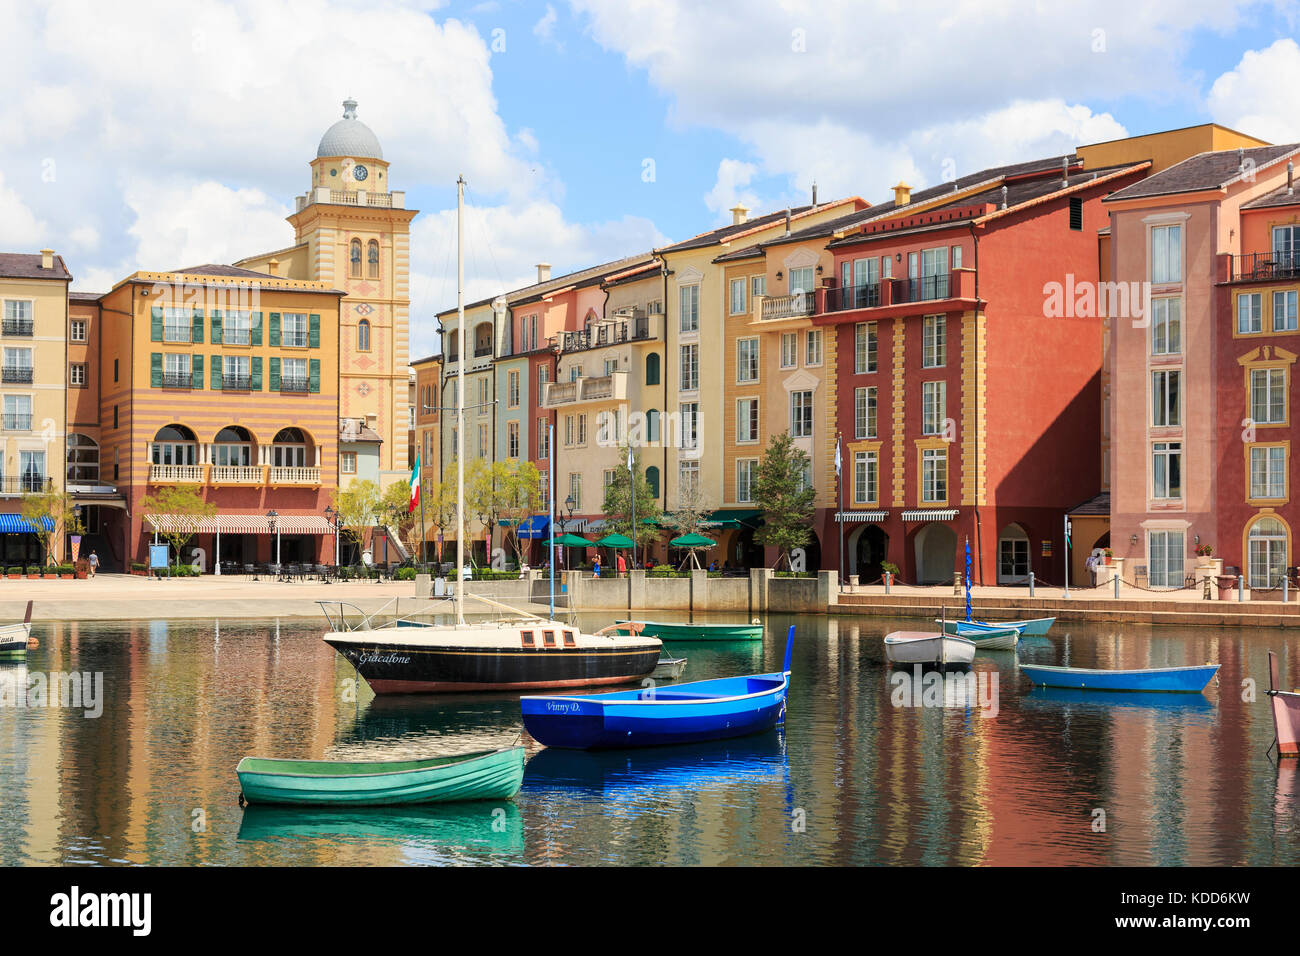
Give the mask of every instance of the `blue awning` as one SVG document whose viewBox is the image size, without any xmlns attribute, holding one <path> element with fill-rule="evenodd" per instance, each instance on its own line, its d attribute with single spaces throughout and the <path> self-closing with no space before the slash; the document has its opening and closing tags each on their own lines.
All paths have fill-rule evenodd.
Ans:
<svg viewBox="0 0 1300 956">
<path fill-rule="evenodd" d="M 0 513 L 0 533 L 36 533 L 35 527 L 19 514 L 7 513 Z M 53 521 L 47 517 L 43 517 L 40 522 L 46 531 L 51 531 L 55 528 Z"/>
<path fill-rule="evenodd" d="M 522 540 L 530 540 L 539 539 L 549 535 L 550 519 L 548 515 L 535 515 L 521 522 L 517 530 L 518 537 Z"/>
</svg>

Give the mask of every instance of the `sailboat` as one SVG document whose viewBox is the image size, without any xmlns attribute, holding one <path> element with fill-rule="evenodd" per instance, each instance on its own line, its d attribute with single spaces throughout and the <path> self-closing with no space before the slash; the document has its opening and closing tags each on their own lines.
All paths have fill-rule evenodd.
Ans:
<svg viewBox="0 0 1300 956">
<path fill-rule="evenodd" d="M 475 598 L 511 616 L 467 624 L 464 617 L 464 542 L 465 486 L 464 369 L 466 356 L 463 351 L 457 366 L 457 571 L 453 588 L 455 624 L 430 624 L 397 617 L 379 625 L 372 614 L 350 628 L 340 606 L 337 620 L 325 609 L 331 628 L 323 640 L 349 661 L 376 694 L 484 691 L 517 691 L 629 683 L 653 674 L 659 661 L 662 641 L 616 625 L 591 634 L 554 620 L 553 604 L 550 619 L 529 615 L 482 597 Z M 457 255 L 458 329 L 464 330 L 464 177 L 458 178 Z M 550 564 L 553 584 L 555 548 L 552 543 Z M 552 442 L 551 482 L 553 490 L 554 464 Z"/>
</svg>

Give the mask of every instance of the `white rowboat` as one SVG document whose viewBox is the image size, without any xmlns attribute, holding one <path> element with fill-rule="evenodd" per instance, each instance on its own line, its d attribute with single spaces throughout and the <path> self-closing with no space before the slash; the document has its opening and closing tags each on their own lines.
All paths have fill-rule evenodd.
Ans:
<svg viewBox="0 0 1300 956">
<path fill-rule="evenodd" d="M 898 631 L 887 634 L 884 640 L 886 656 L 890 663 L 904 664 L 969 665 L 973 660 L 977 645 L 967 638 L 935 632 Z"/>
</svg>

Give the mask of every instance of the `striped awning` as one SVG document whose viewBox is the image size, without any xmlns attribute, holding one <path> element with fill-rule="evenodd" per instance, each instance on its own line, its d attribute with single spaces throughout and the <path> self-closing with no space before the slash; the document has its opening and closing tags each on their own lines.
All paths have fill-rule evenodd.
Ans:
<svg viewBox="0 0 1300 956">
<path fill-rule="evenodd" d="M 837 512 L 835 516 L 836 522 L 841 523 L 879 522 L 885 520 L 890 512 L 883 510 L 874 511 L 846 511 Z"/>
<path fill-rule="evenodd" d="M 905 510 L 902 514 L 902 520 L 908 522 L 953 520 L 957 515 L 959 509 L 920 509 L 916 510 Z"/>
<path fill-rule="evenodd" d="M 36 529 L 29 521 L 18 514 L 8 513 L 1 513 L 0 518 L 0 533 L 22 533 L 31 534 L 36 533 Z M 42 517 L 41 522 L 46 532 L 54 529 L 53 521 L 47 517 Z"/>
<path fill-rule="evenodd" d="M 204 534 L 272 534 L 266 514 L 219 514 L 201 519 L 195 533 Z M 331 535 L 335 530 L 323 516 L 311 514 L 304 515 L 280 514 L 277 520 L 277 530 L 281 534 Z M 173 515 L 146 515 L 145 517 L 156 530 L 166 532 L 178 529 L 178 517 Z M 188 521 L 179 527 L 189 527 Z"/>
</svg>

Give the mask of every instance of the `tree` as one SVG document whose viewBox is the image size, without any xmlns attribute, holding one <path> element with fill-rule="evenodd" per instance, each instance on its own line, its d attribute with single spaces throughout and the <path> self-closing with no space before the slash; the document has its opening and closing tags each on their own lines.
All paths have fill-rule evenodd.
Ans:
<svg viewBox="0 0 1300 956">
<path fill-rule="evenodd" d="M 65 491 L 50 489 L 43 491 L 24 494 L 20 504 L 21 515 L 34 529 L 44 550 L 46 565 L 55 563 L 54 544 L 63 540 L 67 534 L 80 534 L 83 529 L 75 510 L 75 503 L 71 495 Z"/>
<path fill-rule="evenodd" d="M 660 539 L 661 535 L 658 525 L 662 510 L 647 481 L 640 463 L 640 456 L 634 453 L 632 472 L 626 468 L 628 447 L 625 443 L 619 450 L 620 467 L 615 472 L 615 480 L 606 487 L 603 508 L 609 531 L 625 535 L 633 540 L 637 547 L 633 549 L 634 565 L 637 550 Z M 634 485 L 636 528 L 632 522 L 632 507 Z"/>
<path fill-rule="evenodd" d="M 815 491 L 806 477 L 810 461 L 808 455 L 794 445 L 788 431 L 772 436 L 757 470 L 753 498 L 763 505 L 764 523 L 755 536 L 760 543 L 777 548 L 789 565 L 792 550 L 809 544 L 813 520 Z"/>
<path fill-rule="evenodd" d="M 457 499 L 456 484 L 455 480 L 436 481 L 431 479 L 422 482 L 422 494 L 424 498 L 424 508 L 425 520 L 437 535 L 436 540 L 443 537 L 447 528 L 453 525 L 456 517 Z"/>
<path fill-rule="evenodd" d="M 713 509 L 697 480 L 693 480 L 679 488 L 677 508 L 664 514 L 662 521 L 671 531 L 674 538 L 690 535 L 699 535 L 707 537 L 705 523 Z M 702 548 L 689 548 L 688 559 L 698 565 L 697 551 Z"/>
<path fill-rule="evenodd" d="M 507 468 L 504 462 L 490 462 L 480 457 L 467 464 L 465 480 L 467 518 L 471 515 L 478 516 L 484 527 L 486 542 L 486 558 L 490 565 L 493 531 L 497 524 L 504 508 L 504 487 L 508 480 Z"/>
<path fill-rule="evenodd" d="M 143 515 L 157 517 L 156 530 L 175 551 L 177 567 L 180 562 L 181 549 L 199 530 L 203 520 L 216 514 L 216 505 L 204 500 L 199 485 L 182 484 L 171 486 L 160 486 L 153 495 L 146 495 L 139 504 Z"/>
<path fill-rule="evenodd" d="M 368 479 L 354 481 L 347 489 L 336 489 L 333 494 L 333 506 L 338 514 L 340 530 L 357 545 L 358 558 L 364 545 L 366 532 L 371 526 L 381 502 L 381 494 L 378 484 Z"/>
<path fill-rule="evenodd" d="M 507 539 L 515 554 L 518 565 L 522 568 L 527 541 L 519 536 L 519 526 L 532 516 L 544 510 L 545 502 L 540 489 L 540 472 L 530 460 L 514 459 L 502 464 L 502 482 L 500 490 L 501 516 L 508 526 Z"/>
<path fill-rule="evenodd" d="M 416 560 L 420 560 L 420 541 L 421 533 L 419 504 L 414 511 L 409 510 L 410 504 L 410 485 L 405 482 L 395 482 L 384 492 L 379 504 L 379 509 L 388 525 L 396 534 L 398 541 Z"/>
</svg>

